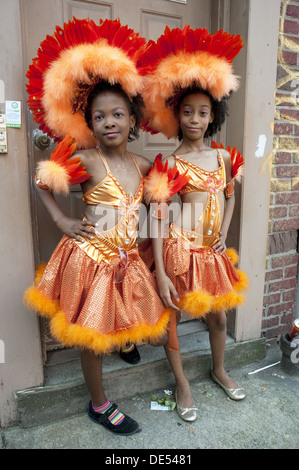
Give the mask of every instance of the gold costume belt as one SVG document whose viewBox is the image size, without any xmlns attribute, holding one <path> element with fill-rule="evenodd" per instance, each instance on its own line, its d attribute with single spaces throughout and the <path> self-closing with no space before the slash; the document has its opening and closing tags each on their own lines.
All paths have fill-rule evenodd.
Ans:
<svg viewBox="0 0 299 470">
<path fill-rule="evenodd" d="M 129 241 L 128 245 L 131 249 L 127 249 L 116 245 L 106 237 L 100 233 L 96 233 L 91 240 L 84 237 L 84 241 L 82 242 L 75 240 L 74 241 L 85 253 L 88 256 L 98 264 L 103 261 L 111 266 L 115 272 L 115 282 L 118 283 L 122 282 L 127 268 L 131 260 L 139 257 L 138 249 L 135 242 L 135 239 Z"/>
<path fill-rule="evenodd" d="M 196 229 L 192 230 L 187 230 L 177 226 L 174 222 L 170 224 L 169 231 L 169 238 L 173 240 L 182 239 L 186 242 L 187 246 L 192 246 L 196 250 L 200 248 L 207 248 L 213 245 L 218 242 L 219 238 L 219 231 L 211 231 L 211 234 L 202 233 L 202 231 L 198 232 Z"/>
</svg>

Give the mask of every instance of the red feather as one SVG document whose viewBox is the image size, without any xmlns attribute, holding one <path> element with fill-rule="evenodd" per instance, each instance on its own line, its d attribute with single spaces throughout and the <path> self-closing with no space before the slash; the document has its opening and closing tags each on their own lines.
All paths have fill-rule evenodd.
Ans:
<svg viewBox="0 0 299 470">
<path fill-rule="evenodd" d="M 153 73 L 161 61 L 170 54 L 175 54 L 181 51 L 187 53 L 205 51 L 218 57 L 224 57 L 230 64 L 244 45 L 240 36 L 236 36 L 225 32 L 221 30 L 212 35 L 205 29 L 198 28 L 193 31 L 188 24 L 183 29 L 175 28 L 172 30 L 166 27 L 163 35 L 161 35 L 157 42 L 149 41 L 148 45 L 138 63 L 139 70 L 142 75 L 149 73 Z"/>
<path fill-rule="evenodd" d="M 158 131 L 154 131 L 149 125 L 148 121 L 141 122 L 140 127 L 140 129 L 146 132 L 148 132 L 154 135 L 159 133 Z"/>
<path fill-rule="evenodd" d="M 73 138 L 69 134 L 56 146 L 55 150 L 51 154 L 50 160 L 55 162 L 59 165 L 65 168 L 70 178 L 69 183 L 70 185 L 74 185 L 78 183 L 82 183 L 91 177 L 86 171 L 86 167 L 82 166 L 81 163 L 80 157 L 76 157 L 72 159 L 70 159 L 76 148 L 76 144 Z"/>
<path fill-rule="evenodd" d="M 232 179 L 237 178 L 235 179 L 240 180 L 241 177 L 244 173 L 244 168 L 242 168 L 245 162 L 243 156 L 242 156 L 240 151 L 237 151 L 236 147 L 235 146 L 232 150 L 230 146 L 228 146 L 226 150 L 230 153 L 231 159 L 231 177 Z M 224 147 L 222 143 L 221 142 L 219 146 L 214 140 L 211 144 L 212 148 L 220 148 L 224 149 Z"/>
<path fill-rule="evenodd" d="M 162 193 L 163 189 L 163 194 L 167 194 L 169 198 L 178 192 L 189 182 L 190 176 L 187 176 L 187 172 L 180 175 L 178 170 L 176 166 L 172 168 L 168 168 L 168 162 L 167 160 L 163 166 L 162 159 L 162 155 L 161 153 L 156 156 L 153 167 L 152 167 L 147 176 L 145 183 L 145 192 L 149 194 L 148 183 L 151 182 L 151 177 L 156 180 L 157 184 L 157 190 Z M 152 200 L 157 200 L 157 197 L 154 193 L 150 194 Z M 158 184 L 166 186 L 162 188 Z M 159 179 L 157 181 L 157 174 Z M 165 178 L 162 177 L 165 176 Z"/>
</svg>

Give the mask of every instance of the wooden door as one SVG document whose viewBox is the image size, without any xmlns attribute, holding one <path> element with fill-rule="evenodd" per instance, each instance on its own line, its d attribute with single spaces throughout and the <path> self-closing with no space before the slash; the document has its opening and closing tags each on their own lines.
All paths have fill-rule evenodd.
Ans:
<svg viewBox="0 0 299 470">
<path fill-rule="evenodd" d="M 166 25 L 170 27 L 182 27 L 188 23 L 192 28 L 201 27 L 211 28 L 211 12 L 215 7 L 215 0 L 114 0 L 110 1 L 88 0 L 25 0 L 20 2 L 22 22 L 24 51 L 23 55 L 24 69 L 24 76 L 35 55 L 40 43 L 48 34 L 53 34 L 56 24 L 61 26 L 74 16 L 79 19 L 90 17 L 98 24 L 99 18 L 106 19 L 114 19 L 119 17 L 122 24 L 126 24 L 138 31 L 147 39 L 157 39 L 164 31 Z M 62 235 L 56 226 L 52 221 L 32 190 L 32 220 L 35 249 L 35 263 L 48 260 L 55 247 Z M 49 157 L 56 146 L 51 142 L 40 149 L 43 140 L 39 134 L 38 127 L 32 120 L 30 112 L 27 107 L 26 113 L 28 144 L 28 156 L 30 164 L 31 180 L 35 170 L 36 162 Z M 175 149 L 176 143 L 174 139 L 168 140 L 161 135 L 153 136 L 147 133 L 141 133 L 139 140 L 130 144 L 130 150 L 145 156 L 151 160 L 160 152 L 168 154 Z M 68 216 L 80 218 L 82 213 L 80 186 L 71 189 L 70 198 L 58 197 L 57 201 Z M 59 347 L 52 339 L 49 334 L 46 322 L 42 321 L 42 337 L 44 352 Z M 24 102 L 28 98 L 24 90 Z"/>
</svg>

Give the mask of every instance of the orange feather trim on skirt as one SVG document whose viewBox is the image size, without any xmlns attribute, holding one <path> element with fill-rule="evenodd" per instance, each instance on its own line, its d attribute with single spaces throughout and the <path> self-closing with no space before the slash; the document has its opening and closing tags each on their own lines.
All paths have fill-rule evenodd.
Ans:
<svg viewBox="0 0 299 470">
<path fill-rule="evenodd" d="M 40 315 L 49 317 L 51 333 L 57 340 L 70 347 L 80 347 L 90 349 L 99 354 L 108 354 L 130 342 L 137 344 L 144 342 L 156 344 L 167 332 L 171 312 L 164 307 L 156 291 L 155 282 L 153 277 L 139 256 L 137 250 L 132 250 L 124 278 L 121 283 L 115 283 L 115 275 L 117 268 L 116 262 L 110 263 L 103 261 L 97 263 L 88 256 L 73 239 L 64 236 L 55 250 L 43 273 L 43 267 L 38 270 L 36 277 L 37 284 L 28 288 L 24 296 L 24 302 L 30 309 L 38 311 Z"/>
<path fill-rule="evenodd" d="M 242 292 L 248 289 L 248 280 L 246 274 L 233 266 L 238 260 L 238 256 L 235 250 L 230 249 L 224 254 L 217 253 L 213 249 L 204 247 L 196 249 L 192 248 L 186 248 L 186 243 L 180 239 L 166 239 L 164 242 L 164 263 L 167 275 L 173 283 L 180 297 L 179 307 L 193 318 L 200 318 L 205 316 L 209 313 L 225 311 L 235 308 L 244 302 L 244 296 Z"/>
<path fill-rule="evenodd" d="M 190 245 L 188 249 L 186 241 L 176 237 L 176 239 L 164 239 L 164 263 L 167 275 L 173 283 L 177 291 L 180 298 L 178 305 L 182 310 L 192 318 L 202 318 L 209 314 L 225 311 L 235 308 L 244 302 L 244 295 L 241 293 L 248 288 L 248 280 L 246 274 L 232 266 L 238 262 L 238 253 L 233 249 L 229 249 L 223 254 L 217 253 L 212 249 L 207 247 L 203 247 L 196 249 Z M 166 347 L 171 350 L 179 350 L 179 345 L 177 331 L 177 323 L 174 311 L 169 323 L 168 337 Z"/>
</svg>

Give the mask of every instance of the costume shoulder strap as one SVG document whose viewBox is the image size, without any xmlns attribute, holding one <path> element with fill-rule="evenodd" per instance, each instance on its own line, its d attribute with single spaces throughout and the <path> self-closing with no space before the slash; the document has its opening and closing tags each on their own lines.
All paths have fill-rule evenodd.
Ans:
<svg viewBox="0 0 299 470">
<path fill-rule="evenodd" d="M 133 161 L 140 176 L 140 178 L 143 178 L 143 175 L 142 175 L 139 167 L 137 163 L 135 158 L 132 153 L 129 152 L 129 154 Z"/>
<path fill-rule="evenodd" d="M 101 147 L 96 147 L 98 153 L 104 165 L 107 172 L 108 173 L 110 173 L 110 169 L 107 161 L 103 154 L 103 153 L 100 148 Z"/>
</svg>

